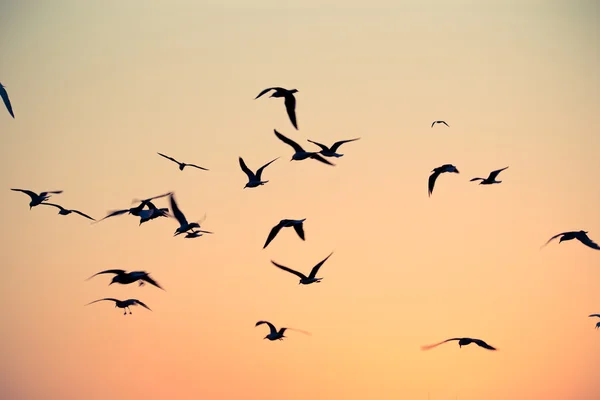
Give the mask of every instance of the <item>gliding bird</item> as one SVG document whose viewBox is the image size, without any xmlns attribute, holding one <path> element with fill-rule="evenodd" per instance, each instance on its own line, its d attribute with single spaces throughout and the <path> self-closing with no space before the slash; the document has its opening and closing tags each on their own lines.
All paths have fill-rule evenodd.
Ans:
<svg viewBox="0 0 600 400">
<path fill-rule="evenodd" d="M 174 198 L 174 194 L 171 194 L 170 199 L 171 204 L 171 208 L 174 218 L 180 223 L 180 227 L 175 230 L 174 236 L 184 233 L 195 228 L 198 228 L 199 232 L 206 233 L 211 233 L 209 232 L 199 230 L 200 228 L 200 225 L 198 221 L 189 223 L 188 222 L 185 216 L 181 211 L 178 206 Z"/>
<path fill-rule="evenodd" d="M 56 191 L 49 191 L 41 192 L 39 195 L 29 190 L 19 189 L 10 189 L 13 191 L 19 191 L 24 193 L 28 195 L 31 199 L 30 204 L 29 202 L 30 209 L 33 207 L 38 205 L 47 200 L 51 197 L 50 194 L 59 194 L 63 192 L 62 190 Z"/>
<path fill-rule="evenodd" d="M 431 126 L 433 128 L 434 125 L 437 124 L 443 124 L 447 126 L 448 128 L 449 126 L 445 121 L 439 120 L 438 121 L 434 121 Z"/>
<path fill-rule="evenodd" d="M 296 104 L 296 100 L 293 94 L 299 91 L 297 89 L 293 89 L 289 90 L 279 87 L 272 87 L 266 89 L 259 93 L 255 99 L 257 99 L 270 90 L 274 90 L 270 97 L 281 98 L 279 97 L 284 97 L 284 103 L 290 120 L 294 127 L 298 130 L 295 111 Z"/>
<path fill-rule="evenodd" d="M 240 166 L 243 171 L 248 177 L 248 182 L 245 186 L 244 189 L 247 187 L 252 188 L 260 186 L 265 184 L 269 181 L 262 181 L 261 178 L 263 170 L 269 165 L 273 162 L 280 158 L 278 157 L 272 160 L 258 169 L 256 174 L 249 169 L 246 165 L 242 157 L 239 157 L 239 162 Z"/>
<path fill-rule="evenodd" d="M 465 338 L 451 338 L 436 344 L 423 346 L 420 348 L 423 350 L 428 350 L 450 341 L 458 341 L 459 347 L 465 346 L 474 343 L 483 348 L 494 351 L 497 349 L 489 345 L 484 341 L 479 339 Z"/>
<path fill-rule="evenodd" d="M 480 185 L 485 185 L 498 184 L 502 182 L 503 181 L 497 181 L 495 180 L 499 173 L 508 168 L 509 168 L 508 165 L 507 167 L 497 170 L 491 172 L 487 178 L 481 178 L 477 177 L 470 180 L 471 182 L 479 180 L 481 180 Z"/>
<path fill-rule="evenodd" d="M 190 164 L 178 161 L 173 158 L 158 152 L 156 153 L 159 154 L 159 155 L 178 164 L 179 166 L 179 170 L 183 171 L 183 170 L 186 166 L 198 168 L 199 169 L 208 171 L 208 169 L 194 164 Z"/>
<path fill-rule="evenodd" d="M 266 324 L 269 326 L 270 332 L 268 335 L 263 338 L 264 339 L 268 339 L 272 341 L 277 340 L 283 340 L 284 337 L 285 339 L 284 332 L 287 330 L 291 330 L 296 331 L 309 335 L 311 333 L 297 329 L 284 327 L 277 331 L 274 325 L 267 321 L 258 321 L 255 325 L 255 327 L 260 326 L 258 325 Z"/>
<path fill-rule="evenodd" d="M 14 120 L 14 115 L 12 107 L 7 91 L 5 90 L 5 86 L 3 86 L 0 82 L 0 97 L 2 97 L 4 103 L 9 113 L 13 118 Z"/>
<path fill-rule="evenodd" d="M 343 140 L 334 143 L 330 148 L 323 144 L 307 139 L 307 141 L 312 143 L 318 146 L 322 149 L 319 153 L 324 156 L 327 157 L 339 157 L 343 156 L 343 154 L 339 154 L 336 152 L 339 147 L 343 144 L 355 141 L 361 139 L 359 138 L 353 138 L 355 139 Z"/>
<path fill-rule="evenodd" d="M 430 176 L 428 182 L 428 192 L 430 197 L 432 194 L 436 180 L 441 173 L 456 173 L 458 174 L 459 172 L 456 167 L 451 164 L 445 164 L 432 170 L 433 173 Z"/>
<path fill-rule="evenodd" d="M 596 250 L 600 250 L 600 246 L 590 239 L 587 235 L 588 231 L 579 230 L 581 231 L 572 231 L 560 233 L 550 238 L 542 247 L 544 247 L 553 240 L 561 236 L 559 243 L 575 239 L 579 240 L 580 242 L 589 247 Z"/>
<path fill-rule="evenodd" d="M 148 272 L 144 271 L 137 271 L 127 272 L 121 269 L 109 269 L 97 273 L 91 276 L 86 281 L 98 275 L 103 274 L 115 274 L 110 283 L 109 284 L 117 283 L 125 285 L 133 283 L 139 281 L 139 286 L 144 286 L 144 282 L 148 282 L 150 284 L 155 286 L 163 290 L 165 289 L 161 286 L 154 280 L 150 277 Z"/>
<path fill-rule="evenodd" d="M 308 158 L 312 158 L 319 161 L 329 165 L 335 165 L 322 157 L 316 152 L 308 152 L 304 150 L 301 146 L 294 141 L 288 138 L 281 134 L 276 130 L 274 130 L 275 135 L 282 141 L 292 147 L 295 151 L 295 152 L 290 161 L 295 160 L 300 161 L 298 160 L 303 160 Z"/>
<path fill-rule="evenodd" d="M 131 299 L 123 300 L 123 301 L 113 298 L 105 298 L 97 300 L 96 300 L 86 304 L 86 306 L 97 302 L 105 300 L 108 301 L 114 301 L 115 303 L 115 307 L 122 308 L 124 309 L 124 315 L 128 314 L 127 313 L 127 310 L 129 310 L 129 314 L 133 314 L 132 313 L 129 307 L 131 306 L 135 306 L 140 305 L 145 308 L 151 311 L 152 311 L 149 307 L 142 302 L 136 299 Z"/>
<path fill-rule="evenodd" d="M 109 214 L 100 220 L 95 222 L 96 223 L 113 216 L 116 216 L 128 213 L 135 216 L 140 216 L 143 210 L 144 206 L 148 205 L 150 201 L 155 199 L 165 197 L 172 194 L 172 191 L 164 194 L 143 200 L 138 200 L 141 202 L 138 206 L 127 209 L 111 211 L 109 211 Z"/>
<path fill-rule="evenodd" d="M 139 225 L 148 221 L 155 219 L 159 217 L 169 217 L 168 208 L 162 208 L 158 209 L 150 200 L 146 204 L 148 209 L 140 211 L 138 215 L 140 219 Z"/>
<path fill-rule="evenodd" d="M 67 209 L 59 205 L 51 203 L 46 202 L 42 202 L 41 205 L 47 205 L 55 207 L 59 209 L 59 213 L 57 214 L 64 215 L 68 215 L 72 213 L 75 213 L 80 215 L 93 221 L 95 221 L 95 219 L 86 214 L 83 213 L 77 210 L 73 210 Z"/>
<path fill-rule="evenodd" d="M 300 277 L 299 284 L 303 284 L 307 285 L 315 282 L 319 283 L 324 278 L 316 278 L 316 273 L 317 275 L 319 269 L 327 260 L 333 253 L 333 252 L 313 267 L 308 277 L 307 276 L 299 272 L 279 264 L 273 261 L 271 261 L 275 266 L 283 270 L 291 273 Z"/>
<path fill-rule="evenodd" d="M 282 219 L 277 225 L 272 228 L 264 245 L 262 249 L 266 248 L 269 244 L 276 236 L 282 228 L 287 227 L 293 227 L 296 232 L 301 239 L 305 241 L 305 236 L 303 228 L 303 223 L 306 219 L 305 217 L 304 219 L 298 220 L 286 219 Z"/>
</svg>

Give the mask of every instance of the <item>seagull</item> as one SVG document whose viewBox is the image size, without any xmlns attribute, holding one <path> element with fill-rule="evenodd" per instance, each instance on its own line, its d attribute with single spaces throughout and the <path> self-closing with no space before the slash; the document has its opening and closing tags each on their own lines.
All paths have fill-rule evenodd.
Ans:
<svg viewBox="0 0 600 400">
<path fill-rule="evenodd" d="M 286 219 L 282 219 L 277 225 L 272 228 L 264 245 L 262 249 L 266 248 L 269 244 L 276 236 L 282 228 L 287 227 L 293 227 L 296 232 L 301 239 L 305 241 L 305 236 L 303 228 L 303 223 L 306 219 L 305 217 L 304 219 L 298 220 Z"/>
<path fill-rule="evenodd" d="M 0 96 L 1 96 L 8 111 L 13 118 L 14 120 L 14 115 L 12 107 L 7 91 L 5 90 L 5 86 L 3 86 L 0 82 Z"/>
<path fill-rule="evenodd" d="M 245 172 L 248 177 L 249 182 L 245 185 L 244 189 L 247 187 L 252 188 L 257 187 L 263 185 L 269 181 L 262 181 L 261 176 L 264 169 L 273 162 L 280 158 L 280 156 L 272 160 L 258 169 L 255 175 L 246 165 L 242 157 L 239 157 L 239 162 L 241 169 Z"/>
<path fill-rule="evenodd" d="M 318 146 L 322 149 L 319 153 L 324 156 L 327 157 L 340 157 L 344 155 L 336 153 L 337 150 L 342 144 L 355 141 L 361 139 L 359 138 L 353 138 L 355 139 L 343 140 L 334 143 L 330 148 L 320 143 L 307 139 L 307 141 L 317 145 Z"/>
<path fill-rule="evenodd" d="M 208 171 L 208 169 L 199 166 L 194 164 L 191 164 L 180 162 L 171 157 L 170 157 L 159 152 L 156 153 L 159 154 L 159 155 L 178 164 L 179 166 L 179 170 L 183 171 L 183 169 L 187 166 L 194 167 L 199 169 Z"/>
<path fill-rule="evenodd" d="M 284 103 L 290 120 L 294 127 L 298 130 L 297 122 L 296 117 L 295 110 L 296 104 L 296 100 L 293 94 L 298 92 L 297 88 L 289 90 L 279 87 L 272 87 L 266 89 L 259 93 L 255 99 L 257 99 L 270 90 L 274 90 L 270 97 L 278 98 L 283 97 L 285 98 Z"/>
<path fill-rule="evenodd" d="M 319 269 L 327 260 L 333 253 L 333 252 L 313 267 L 308 277 L 300 272 L 296 271 L 272 261 L 271 262 L 277 267 L 283 270 L 291 273 L 296 275 L 301 278 L 298 284 L 303 284 L 307 285 L 315 282 L 319 283 L 323 278 L 317 278 L 315 277 Z"/>
<path fill-rule="evenodd" d="M 487 178 L 481 178 L 477 177 L 470 180 L 471 182 L 479 180 L 481 180 L 480 185 L 485 185 L 498 184 L 502 182 L 503 181 L 497 181 L 495 180 L 499 173 L 508 168 L 509 168 L 508 165 L 507 167 L 497 170 L 491 172 Z"/>
<path fill-rule="evenodd" d="M 97 300 L 96 300 L 86 304 L 86 306 L 97 302 L 105 300 L 110 301 L 114 301 L 115 303 L 115 307 L 122 308 L 125 310 L 124 315 L 128 314 L 126 310 L 129 310 L 129 314 L 132 314 L 130 309 L 128 308 L 131 306 L 135 306 L 140 305 L 145 308 L 151 311 L 152 311 L 149 307 L 142 302 L 136 299 L 131 299 L 123 300 L 123 301 L 113 298 L 105 298 Z"/>
<path fill-rule="evenodd" d="M 168 212 L 168 208 L 162 208 L 158 209 L 150 200 L 146 204 L 148 207 L 148 209 L 139 211 L 139 215 L 140 219 L 139 225 L 148 221 L 155 219 L 159 217 L 167 217 L 169 216 Z"/>
<path fill-rule="evenodd" d="M 133 283 L 139 281 L 139 286 L 144 286 L 144 281 L 149 283 L 163 290 L 165 289 L 161 286 L 154 280 L 150 277 L 148 272 L 144 271 L 137 271 L 127 272 L 121 269 L 109 269 L 97 273 L 91 276 L 86 281 L 100 274 L 115 274 L 110 283 L 109 284 L 117 283 L 125 285 Z"/>
<path fill-rule="evenodd" d="M 592 314 L 587 317 L 596 317 L 600 318 L 600 314 Z"/>
<path fill-rule="evenodd" d="M 276 136 L 282 141 L 290 146 L 294 148 L 295 152 L 290 161 L 295 160 L 300 161 L 298 160 L 303 160 L 308 158 L 312 158 L 316 160 L 320 161 L 326 164 L 333 165 L 333 164 L 319 155 L 318 152 L 307 152 L 299 145 L 297 143 L 281 134 L 276 130 L 274 130 Z"/>
<path fill-rule="evenodd" d="M 80 215 L 93 221 L 95 221 L 95 219 L 86 214 L 83 213 L 77 210 L 73 210 L 67 209 L 59 205 L 51 203 L 46 202 L 42 202 L 41 205 L 47 205 L 55 207 L 59 209 L 59 213 L 57 214 L 64 215 L 68 215 L 72 213 L 75 213 Z"/>
<path fill-rule="evenodd" d="M 143 210 L 144 206 L 148 205 L 148 203 L 155 199 L 165 197 L 172 194 L 172 191 L 164 194 L 143 200 L 134 200 L 134 202 L 139 201 L 141 202 L 138 206 L 127 209 L 111 211 L 109 211 L 109 214 L 100 220 L 95 222 L 96 223 L 113 216 L 116 216 L 128 213 L 135 216 L 140 216 Z"/>
<path fill-rule="evenodd" d="M 277 331 L 273 324 L 267 321 L 258 321 L 255 325 L 255 327 L 260 326 L 258 325 L 266 324 L 268 325 L 270 329 L 270 333 L 262 339 L 268 339 L 272 341 L 277 340 L 283 340 L 284 337 L 285 339 L 284 332 L 287 330 L 291 330 L 300 332 L 305 334 L 310 335 L 310 333 L 302 330 L 291 328 L 282 327 L 279 331 Z"/>
<path fill-rule="evenodd" d="M 448 128 L 449 126 L 445 121 L 439 120 L 438 121 L 434 121 L 431 126 L 432 127 L 436 124 L 443 124 L 447 126 Z"/>
<path fill-rule="evenodd" d="M 14 191 L 19 191 L 24 193 L 28 195 L 31 199 L 30 204 L 29 202 L 30 209 L 33 207 L 38 205 L 47 200 L 51 197 L 50 194 L 59 194 L 63 192 L 62 190 L 56 191 L 49 191 L 41 192 L 39 195 L 29 190 L 19 189 L 10 189 Z"/>
<path fill-rule="evenodd" d="M 585 245 L 591 248 L 596 250 L 600 250 L 600 246 L 590 239 L 587 235 L 588 231 L 579 230 L 581 231 L 572 231 L 560 233 L 550 238 L 542 247 L 544 247 L 553 240 L 561 236 L 559 243 L 570 240 L 576 239 Z"/>
<path fill-rule="evenodd" d="M 195 230 L 197 231 L 192 230 L 187 232 L 185 237 L 183 238 L 195 238 L 203 236 L 203 233 L 211 234 L 214 232 L 210 232 L 202 230 Z"/>
<path fill-rule="evenodd" d="M 424 346 L 421 347 L 422 350 L 428 350 L 438 346 L 447 342 L 457 340 L 460 347 L 468 345 L 474 343 L 483 348 L 494 351 L 497 349 L 489 345 L 484 341 L 479 339 L 465 338 L 451 338 L 436 344 Z"/>
<path fill-rule="evenodd" d="M 456 167 L 451 164 L 445 164 L 432 170 L 433 173 L 430 176 L 428 181 L 428 185 L 429 197 L 432 194 L 436 180 L 441 173 L 456 173 L 458 174 L 459 172 Z"/>
<path fill-rule="evenodd" d="M 176 202 L 173 193 L 170 196 L 171 207 L 174 217 L 179 223 L 180 227 L 175 230 L 174 236 L 184 233 L 195 228 L 200 228 L 200 225 L 198 221 L 189 223 L 184 215 L 179 208 Z"/>
</svg>

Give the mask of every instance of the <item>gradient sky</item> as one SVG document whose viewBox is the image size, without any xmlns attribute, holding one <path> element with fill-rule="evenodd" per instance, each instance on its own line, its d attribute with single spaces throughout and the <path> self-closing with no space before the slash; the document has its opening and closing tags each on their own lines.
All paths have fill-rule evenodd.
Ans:
<svg viewBox="0 0 600 400">
<path fill-rule="evenodd" d="M 600 253 L 573 241 L 538 248 L 555 233 L 583 229 L 600 244 L 599 133 L 599 6 L 597 1 L 399 1 L 370 0 L 367 5 L 308 0 L 291 5 L 278 1 L 114 0 L 0 1 L 0 79 L 11 97 L 16 119 L 0 108 L 0 184 L 5 211 L 0 231 L 3 278 L 0 282 L 0 399 L 104 400 L 111 399 L 354 400 L 440 399 L 481 400 L 580 400 L 600 398 L 600 333 L 588 313 L 600 313 Z M 92 226 L 78 215 L 60 216 L 53 207 L 28 208 L 29 197 L 8 189 L 65 190 L 51 201 L 102 218 L 108 210 L 129 207 L 131 200 L 173 191 L 189 221 L 208 216 L 202 226 L 216 234 L 192 240 L 172 237 L 177 221 L 161 218 L 138 227 L 138 218 L 122 215 Z M 293 151 L 274 137 L 273 128 L 311 148 L 306 138 L 329 144 L 358 136 L 362 140 L 344 145 L 334 168 L 312 161 L 288 162 Z M 107 268 L 149 271 L 165 288 L 108 285 L 111 276 L 86 277 Z M 290 125 L 281 99 L 253 98 L 270 85 L 297 89 L 298 132 Z M 296 277 L 274 268 L 270 259 L 305 272 L 334 250 L 321 271 L 322 283 L 299 287 Z M 307 218 L 305 243 L 287 228 L 263 251 L 267 233 L 281 218 Z M 460 350 L 455 342 L 423 353 L 419 346 L 458 336 L 480 337 L 501 350 L 494 353 L 471 345 Z M 265 187 L 242 190 L 247 179 L 237 163 L 241 155 L 252 170 L 281 155 L 264 173 Z M 289 331 L 284 342 L 266 342 L 267 327 L 253 327 L 260 319 L 312 332 L 312 337 Z M 140 298 L 154 311 L 136 307 L 125 317 L 109 303 L 85 304 L 101 297 Z M 445 163 L 455 164 L 461 173 L 441 175 L 431 198 L 426 195 L 429 171 Z M 468 180 L 506 166 L 501 185 L 480 186 Z M 211 170 L 184 170 L 156 155 L 158 151 Z M 429 125 L 438 118 L 448 121 L 450 128 Z"/>
</svg>

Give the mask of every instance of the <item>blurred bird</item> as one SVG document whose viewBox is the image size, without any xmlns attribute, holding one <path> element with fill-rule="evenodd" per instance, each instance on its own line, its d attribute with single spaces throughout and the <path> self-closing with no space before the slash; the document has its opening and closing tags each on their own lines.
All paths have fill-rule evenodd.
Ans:
<svg viewBox="0 0 600 400">
<path fill-rule="evenodd" d="M 262 181 L 261 178 L 263 170 L 269 165 L 281 157 L 277 157 L 266 164 L 259 168 L 255 174 L 247 167 L 242 157 L 239 157 L 239 164 L 244 173 L 248 176 L 248 182 L 243 189 L 247 188 L 245 187 L 252 188 L 260 186 L 265 184 L 269 181 Z"/>
<path fill-rule="evenodd" d="M 428 350 L 450 341 L 458 341 L 459 347 L 465 346 L 474 343 L 481 347 L 486 349 L 495 351 L 497 349 L 489 345 L 484 341 L 479 339 L 465 338 L 451 338 L 453 339 L 448 339 L 439 343 L 431 345 L 422 346 L 421 349 L 424 350 Z"/>
<path fill-rule="evenodd" d="M 589 247 L 596 250 L 600 250 L 600 246 L 590 239 L 587 235 L 588 231 L 579 230 L 581 231 L 572 231 L 560 233 L 550 238 L 542 247 L 544 247 L 553 240 L 561 236 L 559 243 L 575 239 L 579 240 L 580 242 Z"/>
<path fill-rule="evenodd" d="M 271 87 L 264 90 L 257 95 L 255 99 L 257 99 L 270 90 L 274 90 L 270 97 L 280 98 L 284 96 L 284 103 L 290 120 L 294 127 L 298 130 L 295 110 L 296 104 L 296 100 L 293 94 L 298 92 L 297 88 L 289 90 L 279 87 Z"/>
<path fill-rule="evenodd" d="M 255 325 L 255 327 L 260 326 L 258 325 L 266 324 L 269 326 L 270 332 L 268 335 L 263 338 L 264 339 L 268 339 L 272 341 L 277 340 L 283 340 L 284 337 L 285 339 L 284 333 L 286 330 L 290 330 L 297 331 L 303 333 L 307 335 L 312 335 L 308 332 L 297 329 L 284 327 L 277 331 L 274 325 L 267 321 L 258 321 Z"/>
<path fill-rule="evenodd" d="M 280 230 L 284 227 L 293 227 L 296 232 L 301 239 L 305 241 L 305 236 L 303 228 L 303 223 L 306 219 L 305 217 L 304 219 L 298 220 L 286 219 L 282 219 L 277 225 L 272 228 L 264 245 L 263 249 L 267 247 L 272 240 L 276 237 Z"/>
<path fill-rule="evenodd" d="M 39 195 L 29 190 L 19 189 L 10 189 L 13 191 L 19 191 L 24 193 L 28 195 L 31 199 L 30 204 L 29 202 L 30 209 L 33 207 L 38 205 L 47 200 L 51 197 L 50 194 L 59 194 L 63 192 L 62 190 L 56 191 L 49 191 L 41 192 Z"/>
<path fill-rule="evenodd" d="M 151 201 L 147 201 L 146 205 L 148 209 L 140 211 L 138 215 L 140 219 L 139 225 L 159 217 L 169 217 L 168 210 L 170 209 L 166 208 L 162 208 L 158 209 Z"/>
<path fill-rule="evenodd" d="M 324 278 L 316 278 L 316 275 L 321 266 L 322 266 L 333 253 L 333 252 L 313 267 L 308 277 L 307 276 L 299 272 L 279 264 L 273 261 L 271 261 L 275 266 L 285 271 L 292 273 L 300 278 L 299 284 L 303 284 L 305 285 L 310 284 L 315 282 L 319 283 Z"/>
<path fill-rule="evenodd" d="M 448 128 L 449 126 L 445 121 L 439 120 L 438 121 L 434 121 L 431 126 L 432 127 L 436 124 L 443 124 L 447 126 Z"/>
<path fill-rule="evenodd" d="M 0 82 L 0 97 L 2 97 L 4 103 L 9 113 L 13 118 L 14 120 L 14 115 L 12 107 L 7 91 L 5 90 L 5 86 L 3 86 Z"/>
<path fill-rule="evenodd" d="M 139 216 L 142 212 L 144 207 L 147 206 L 150 201 L 156 199 L 168 196 L 172 194 L 172 192 L 168 192 L 168 193 L 142 200 L 134 200 L 133 202 L 141 201 L 138 206 L 127 209 L 111 211 L 109 211 L 108 215 L 96 222 L 96 223 L 101 221 L 110 217 L 126 214 L 127 213 L 135 216 Z"/>
<path fill-rule="evenodd" d="M 159 152 L 156 153 L 159 154 L 159 155 L 178 164 L 179 166 L 179 170 L 183 171 L 183 169 L 187 166 L 197 168 L 199 169 L 208 171 L 208 169 L 194 164 L 190 164 L 182 162 L 180 162 L 171 157 L 170 157 Z"/>
<path fill-rule="evenodd" d="M 355 139 L 343 140 L 334 143 L 330 148 L 323 144 L 307 139 L 307 141 L 319 146 L 322 150 L 318 153 L 326 157 L 340 157 L 344 154 L 338 154 L 337 149 L 343 144 L 355 141 L 361 138 L 353 138 Z"/>
<path fill-rule="evenodd" d="M 200 224 L 201 220 L 194 222 L 189 223 L 184 215 L 179 208 L 176 202 L 173 194 L 171 194 L 170 199 L 171 205 L 171 209 L 174 217 L 181 226 L 175 230 L 174 236 L 184 233 L 195 228 L 200 229 Z"/>
<path fill-rule="evenodd" d="M 113 298 L 105 298 L 96 300 L 86 304 L 86 306 L 97 302 L 106 300 L 107 301 L 115 301 L 115 307 L 124 309 L 124 315 L 126 315 L 129 309 L 129 314 L 133 314 L 132 313 L 129 307 L 134 306 L 140 305 L 148 310 L 153 311 L 149 307 L 142 302 L 136 299 L 128 299 L 123 301 Z"/>
<path fill-rule="evenodd" d="M 445 164 L 432 170 L 433 173 L 430 176 L 428 182 L 428 187 L 429 197 L 432 194 L 436 180 L 441 173 L 456 173 L 458 174 L 459 172 L 456 167 L 451 164 Z"/>
<path fill-rule="evenodd" d="M 83 213 L 77 210 L 73 210 L 67 209 L 59 205 L 51 203 L 46 202 L 42 202 L 41 205 L 46 205 L 55 207 L 59 209 L 59 213 L 57 214 L 64 215 L 68 215 L 72 213 L 75 213 L 80 215 L 93 221 L 95 221 L 95 219 L 86 214 Z"/>
<path fill-rule="evenodd" d="M 481 180 L 480 185 L 484 185 L 497 184 L 501 183 L 503 181 L 497 181 L 495 180 L 499 173 L 508 168 L 509 168 L 508 165 L 507 167 L 497 170 L 491 172 L 487 178 L 481 178 L 477 177 L 470 180 L 471 182 L 479 180 Z"/>
<path fill-rule="evenodd" d="M 290 161 L 295 160 L 300 161 L 298 160 L 303 160 L 308 158 L 312 158 L 319 161 L 329 165 L 334 165 L 334 164 L 325 159 L 318 154 L 318 152 L 307 152 L 299 145 L 294 141 L 288 138 L 281 134 L 276 130 L 274 130 L 275 134 L 279 139 L 293 148 L 295 152 Z"/>
<path fill-rule="evenodd" d="M 144 286 L 144 282 L 147 282 L 163 290 L 165 289 L 161 286 L 154 280 L 150 277 L 148 272 L 144 271 L 137 271 L 127 272 L 121 269 L 109 269 L 96 273 L 85 280 L 88 280 L 98 275 L 103 274 L 115 274 L 110 283 L 109 284 L 117 283 L 125 285 L 140 281 L 139 282 L 139 286 Z"/>
</svg>

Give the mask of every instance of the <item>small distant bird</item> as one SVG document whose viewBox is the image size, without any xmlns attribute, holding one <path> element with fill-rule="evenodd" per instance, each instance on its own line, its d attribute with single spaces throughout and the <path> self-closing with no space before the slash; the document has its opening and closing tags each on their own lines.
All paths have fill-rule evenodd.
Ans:
<svg viewBox="0 0 600 400">
<path fill-rule="evenodd" d="M 148 203 L 152 200 L 168 196 L 172 194 L 172 192 L 168 192 L 168 193 L 142 200 L 134 200 L 134 202 L 140 201 L 140 204 L 138 206 L 126 209 L 121 210 L 109 211 L 108 215 L 96 222 L 96 223 L 101 221 L 110 217 L 126 214 L 127 213 L 135 216 L 139 216 L 142 212 L 144 207 L 148 205 Z"/>
<path fill-rule="evenodd" d="M 86 281 L 98 275 L 103 274 L 115 274 L 110 283 L 109 284 L 117 283 L 125 285 L 140 281 L 139 282 L 139 286 L 144 286 L 144 282 L 148 282 L 150 284 L 155 286 L 160 289 L 164 290 L 164 288 L 158 284 L 155 280 L 150 277 L 148 272 L 144 271 L 137 271 L 127 272 L 121 269 L 109 269 L 97 273 L 91 276 Z"/>
<path fill-rule="evenodd" d="M 255 328 L 256 327 L 263 324 L 269 325 L 270 333 L 262 339 L 268 339 L 272 341 L 277 340 L 282 340 L 285 338 L 284 333 L 286 330 L 291 330 L 300 332 L 310 336 L 310 333 L 302 330 L 287 327 L 284 327 L 277 331 L 274 325 L 267 321 L 259 321 L 255 324 Z"/>
<path fill-rule="evenodd" d="M 327 260 L 333 253 L 333 252 L 315 266 L 314 266 L 309 275 L 309 277 L 299 272 L 279 264 L 273 261 L 271 261 L 275 266 L 283 270 L 291 273 L 297 275 L 300 279 L 299 284 L 303 284 L 307 285 L 315 282 L 319 283 L 323 278 L 316 278 L 316 273 L 317 275 L 319 269 Z"/>
<path fill-rule="evenodd" d="M 297 88 L 289 90 L 279 87 L 271 87 L 264 90 L 257 95 L 255 99 L 257 99 L 270 90 L 274 90 L 270 97 L 280 98 L 284 96 L 284 102 L 289 118 L 294 127 L 298 130 L 295 110 L 296 104 L 296 100 L 293 94 L 298 92 Z"/>
<path fill-rule="evenodd" d="M 458 174 L 459 172 L 456 167 L 451 164 L 446 164 L 432 170 L 433 173 L 430 176 L 428 182 L 428 187 L 429 197 L 432 194 L 436 180 L 441 173 L 456 173 Z"/>
<path fill-rule="evenodd" d="M 24 193 L 28 195 L 31 199 L 30 204 L 29 202 L 30 209 L 33 207 L 38 205 L 47 200 L 51 197 L 50 194 L 59 194 L 63 192 L 62 190 L 56 191 L 49 191 L 41 192 L 39 195 L 29 190 L 19 189 L 10 189 L 13 191 L 19 191 Z"/>
<path fill-rule="evenodd" d="M 587 317 L 596 317 L 600 318 L 600 314 L 592 314 Z"/>
<path fill-rule="evenodd" d="M 559 243 L 575 239 L 579 240 L 580 242 L 589 247 L 596 250 L 600 250 L 600 246 L 590 239 L 587 235 L 588 231 L 579 230 L 581 231 L 572 231 L 560 233 L 550 238 L 542 247 L 544 247 L 553 240 L 561 236 Z"/>
<path fill-rule="evenodd" d="M 276 236 L 282 228 L 287 227 L 293 227 L 296 232 L 301 239 L 305 241 L 305 236 L 303 228 L 303 223 L 306 219 L 305 217 L 304 219 L 298 220 L 286 219 L 282 219 L 277 225 L 272 228 L 264 245 L 262 249 L 266 248 L 269 244 Z"/>
<path fill-rule="evenodd" d="M 355 139 L 343 140 L 334 143 L 330 148 L 323 144 L 307 139 L 307 141 L 312 143 L 318 146 L 322 149 L 319 153 L 324 156 L 327 157 L 339 157 L 343 156 L 343 154 L 339 154 L 337 153 L 337 149 L 343 144 L 355 141 L 361 139 L 359 138 L 353 138 Z"/>
<path fill-rule="evenodd" d="M 479 180 L 481 180 L 480 185 L 485 185 L 498 184 L 502 182 L 503 181 L 497 181 L 495 180 L 499 173 L 508 168 L 509 168 L 508 165 L 507 167 L 497 170 L 491 172 L 487 178 L 481 178 L 477 177 L 470 180 L 471 182 Z"/>
<path fill-rule="evenodd" d="M 437 120 L 439 121 L 434 121 L 431 126 L 433 128 L 434 125 L 437 124 L 443 124 L 447 126 L 448 128 L 449 126 L 446 122 L 442 120 Z"/>
<path fill-rule="evenodd" d="M 113 298 L 105 298 L 96 300 L 86 304 L 86 306 L 103 300 L 110 301 L 115 301 L 115 307 L 124 309 L 124 315 L 126 315 L 129 309 L 129 314 L 133 314 L 132 313 L 129 307 L 131 306 L 135 306 L 139 305 L 151 311 L 153 311 L 149 307 L 142 302 L 136 299 L 128 299 L 123 301 Z"/>
<path fill-rule="evenodd" d="M 474 343 L 481 347 L 486 349 L 495 351 L 497 349 L 489 345 L 484 341 L 479 339 L 465 338 L 451 338 L 436 344 L 423 346 L 420 348 L 423 350 L 428 350 L 450 341 L 458 341 L 459 347 L 465 346 Z"/>
<path fill-rule="evenodd" d="M 73 210 L 67 209 L 59 205 L 51 203 L 46 202 L 42 202 L 41 205 L 46 205 L 55 207 L 59 209 L 59 213 L 57 214 L 64 215 L 68 215 L 72 213 L 75 213 L 80 215 L 93 221 L 95 221 L 95 219 L 86 214 L 83 213 L 77 210 Z"/>
<path fill-rule="evenodd" d="M 195 228 L 200 229 L 199 221 L 189 223 L 184 215 L 179 208 L 176 202 L 173 194 L 170 195 L 171 208 L 174 218 L 180 223 L 180 227 L 175 230 L 174 236 L 184 233 Z M 209 232 L 199 231 L 205 233 Z"/>
<path fill-rule="evenodd" d="M 14 115 L 12 107 L 7 91 L 5 90 L 5 86 L 3 86 L 0 82 L 0 96 L 1 96 L 8 111 L 13 118 L 14 120 Z"/>
<path fill-rule="evenodd" d="M 193 230 L 187 232 L 185 237 L 183 238 L 189 238 L 189 239 L 203 236 L 203 233 L 211 234 L 214 232 L 202 231 L 204 230 L 199 230 L 195 231 Z"/>
<path fill-rule="evenodd" d="M 170 157 L 159 152 L 156 153 L 159 154 L 159 155 L 178 164 L 179 166 L 179 170 L 183 171 L 183 169 L 187 166 L 197 168 L 199 169 L 208 171 L 208 169 L 194 164 L 190 164 L 182 162 L 180 162 L 171 157 Z"/>
<path fill-rule="evenodd" d="M 140 219 L 139 225 L 141 226 L 141 224 L 160 217 L 169 217 L 168 208 L 162 208 L 158 209 L 151 201 L 147 201 L 146 205 L 148 209 L 139 211 L 139 215 Z"/>
<path fill-rule="evenodd" d="M 272 160 L 258 169 L 255 175 L 246 165 L 242 157 L 239 157 L 239 164 L 244 173 L 248 176 L 248 182 L 243 189 L 247 188 L 245 187 L 252 188 L 260 186 L 265 184 L 269 181 L 262 181 L 261 178 L 263 170 L 269 165 L 273 162 L 280 158 L 278 157 Z"/>
<path fill-rule="evenodd" d="M 295 152 L 290 161 L 295 160 L 299 161 L 304 159 L 311 158 L 333 166 L 334 164 L 325 159 L 318 154 L 318 152 L 308 152 L 304 150 L 301 146 L 294 141 L 288 138 L 281 134 L 276 130 L 274 130 L 275 134 L 279 139 L 293 148 Z"/>
</svg>

